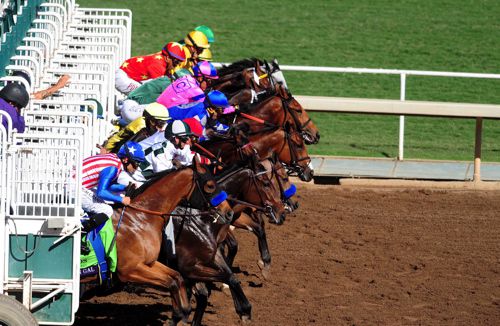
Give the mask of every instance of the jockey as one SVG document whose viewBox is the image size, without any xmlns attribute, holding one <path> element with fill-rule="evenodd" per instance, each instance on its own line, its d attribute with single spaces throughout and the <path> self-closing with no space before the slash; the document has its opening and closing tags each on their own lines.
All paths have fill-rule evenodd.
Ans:
<svg viewBox="0 0 500 326">
<path fill-rule="evenodd" d="M 207 138 L 215 132 L 220 133 L 225 133 L 229 128 L 228 126 L 224 125 L 217 121 L 218 117 L 224 114 L 228 114 L 234 112 L 234 107 L 230 106 L 226 96 L 220 91 L 215 90 L 208 93 L 204 101 L 188 107 L 178 106 L 171 107 L 168 109 L 170 117 L 175 120 L 182 120 L 193 117 L 197 118 L 200 122 L 204 130 L 203 137 Z"/>
<path fill-rule="evenodd" d="M 202 102 L 205 98 L 204 90 L 211 84 L 211 80 L 218 78 L 216 69 L 209 61 L 200 61 L 192 68 L 194 77 L 191 75 L 185 75 L 176 80 L 169 85 L 162 94 L 158 97 L 157 102 L 162 104 L 168 108 L 175 106 L 187 105 L 191 103 L 195 103 Z"/>
<path fill-rule="evenodd" d="M 92 156 L 83 160 L 82 177 L 82 208 L 90 215 L 88 219 L 82 220 L 82 230 L 87 232 L 82 238 L 82 252 L 80 259 L 81 275 L 90 275 L 98 272 L 101 285 L 108 284 L 110 277 L 108 270 L 115 273 L 117 264 L 116 246 L 114 246 L 114 232 L 111 217 L 113 213 L 113 208 L 105 202 L 121 203 L 126 206 L 130 204 L 131 198 L 127 196 L 121 196 L 114 193 L 126 190 L 126 185 L 121 185 L 116 183 L 118 175 L 123 172 L 134 173 L 138 166 L 144 159 L 144 153 L 141 147 L 136 143 L 129 141 L 124 144 L 116 154 L 103 154 Z"/>
<path fill-rule="evenodd" d="M 146 106 L 142 116 L 133 121 L 109 138 L 104 144 L 103 149 L 107 152 L 116 152 L 125 141 L 129 140 L 140 141 L 154 134 L 158 131 L 163 130 L 168 119 L 170 119 L 168 110 L 161 104 L 155 102 Z"/>
<path fill-rule="evenodd" d="M 19 133 L 23 133 L 25 130 L 25 123 L 24 118 L 21 114 L 21 109 L 27 106 L 29 102 L 30 97 L 24 86 L 20 84 L 13 82 L 15 83 L 9 83 L 0 90 L 0 111 L 6 112 L 10 117 L 12 121 L 12 128 L 17 130 Z M 7 131 L 7 119 L 0 116 L 0 120 L 2 124 Z"/>
<path fill-rule="evenodd" d="M 164 134 L 164 141 L 156 144 L 145 150 L 147 161 L 141 164 L 142 175 L 146 178 L 154 173 L 157 173 L 169 169 L 178 168 L 182 166 L 191 165 L 194 155 L 191 151 L 190 146 L 195 139 L 196 135 L 193 134 L 189 126 L 186 122 L 179 120 L 174 120 L 167 125 Z"/>
<path fill-rule="evenodd" d="M 185 53 L 182 45 L 176 42 L 170 42 L 163 47 L 162 51 L 148 55 L 129 58 L 117 70 L 115 74 L 115 86 L 117 90 L 124 94 L 128 94 L 133 90 L 137 88 L 145 81 L 162 76 L 171 77 L 175 69 L 183 63 L 186 59 Z"/>
<path fill-rule="evenodd" d="M 125 100 L 119 102 L 118 107 L 120 111 L 121 120 L 119 118 L 119 125 L 123 127 L 138 118 L 142 116 L 144 109 L 148 104 L 153 103 L 172 82 L 173 81 L 186 75 L 192 75 L 189 70 L 181 68 L 175 71 L 172 78 L 165 76 L 156 78 L 144 84 L 130 92 Z"/>
<path fill-rule="evenodd" d="M 114 183 L 122 170 L 130 173 L 134 173 L 140 163 L 145 160 L 144 153 L 139 144 L 128 140 L 120 149 L 117 154 L 100 154 L 83 159 L 82 180 L 82 185 L 83 189 L 82 196 L 82 207 L 85 212 L 96 214 L 105 214 L 99 219 L 94 220 L 96 226 L 105 221 L 113 215 L 113 208 L 104 201 L 109 201 L 126 205 L 130 205 L 130 197 L 122 197 L 113 193 L 125 190 L 125 186 Z"/>
<path fill-rule="evenodd" d="M 204 132 L 203 136 L 208 139 L 216 134 L 225 134 L 229 130 L 229 126 L 225 125 L 217 120 L 223 115 L 228 114 L 235 112 L 235 108 L 229 104 L 227 97 L 220 91 L 215 90 L 210 92 L 206 98 L 206 107 L 207 115 L 199 120 L 204 128 Z"/>
</svg>

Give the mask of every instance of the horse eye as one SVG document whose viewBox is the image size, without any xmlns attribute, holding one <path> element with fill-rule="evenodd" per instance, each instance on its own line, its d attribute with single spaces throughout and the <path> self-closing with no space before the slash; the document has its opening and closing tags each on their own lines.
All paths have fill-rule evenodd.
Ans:
<svg viewBox="0 0 500 326">
<path fill-rule="evenodd" d="M 212 181 L 208 181 L 204 186 L 204 191 L 209 194 L 213 193 L 216 189 L 216 184 Z"/>
</svg>

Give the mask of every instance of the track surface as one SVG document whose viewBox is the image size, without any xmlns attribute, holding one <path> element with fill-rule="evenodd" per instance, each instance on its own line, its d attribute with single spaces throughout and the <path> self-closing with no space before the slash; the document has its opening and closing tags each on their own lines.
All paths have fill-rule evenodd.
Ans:
<svg viewBox="0 0 500 326">
<path fill-rule="evenodd" d="M 271 280 L 264 281 L 256 263 L 258 256 L 256 241 L 253 235 L 242 231 L 237 232 L 240 248 L 235 264 L 239 269 L 237 274 L 249 299 L 253 305 L 252 325 L 498 325 L 500 318 L 500 191 L 460 191 L 350 188 L 343 186 L 324 186 L 300 184 L 298 190 L 301 206 L 282 226 L 268 225 L 268 237 L 273 259 Z M 143 325 L 161 325 L 167 320 L 171 310 L 170 299 L 160 296 L 158 290 L 127 287 L 126 291 L 81 302 L 75 325 Z M 205 325 L 235 325 L 241 324 L 233 308 L 232 299 L 216 288 L 212 293 L 204 321 Z"/>
</svg>

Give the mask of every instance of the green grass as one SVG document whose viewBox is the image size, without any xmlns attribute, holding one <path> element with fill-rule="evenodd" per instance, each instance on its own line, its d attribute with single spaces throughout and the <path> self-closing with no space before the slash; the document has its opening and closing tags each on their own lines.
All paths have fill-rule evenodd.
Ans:
<svg viewBox="0 0 500 326">
<path fill-rule="evenodd" d="M 376 0 L 338 0 L 282 1 L 179 0 L 174 2 L 127 0 L 79 0 L 81 7 L 106 7 L 129 8 L 133 11 L 133 55 L 155 52 L 168 41 L 180 39 L 195 26 L 205 23 L 215 30 L 214 57 L 219 62 L 231 62 L 245 57 L 278 58 L 281 64 L 324 66 L 500 73 L 500 0 Z M 388 116 L 333 114 L 311 114 L 323 134 L 320 144 L 310 147 L 311 153 L 319 154 L 391 157 L 397 156 L 399 118 Z M 471 119 L 454 119 L 406 117 L 405 158 L 425 158 L 470 160 L 473 155 L 475 121 Z M 399 99 L 399 77 L 395 76 L 322 73 L 284 72 L 293 94 Z M 500 81 L 456 78 L 437 78 L 409 76 L 407 82 L 407 100 L 422 100 L 500 104 Z M 483 143 L 483 160 L 500 161 L 497 143 L 500 143 L 500 124 L 494 120 L 486 120 L 484 124 Z"/>
</svg>

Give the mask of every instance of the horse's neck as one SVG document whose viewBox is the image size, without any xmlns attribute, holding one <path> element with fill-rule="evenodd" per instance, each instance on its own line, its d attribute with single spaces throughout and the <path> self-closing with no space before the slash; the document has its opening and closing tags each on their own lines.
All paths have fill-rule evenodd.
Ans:
<svg viewBox="0 0 500 326">
<path fill-rule="evenodd" d="M 227 176 L 220 181 L 219 184 L 228 194 L 232 195 L 237 196 L 244 192 L 248 187 L 251 176 L 252 171 L 248 168 L 244 168 L 240 170 Z"/>
<path fill-rule="evenodd" d="M 191 216 L 189 217 L 173 217 L 174 226 L 176 234 L 176 243 L 179 244 L 186 243 L 190 246 L 203 248 L 207 247 L 207 240 L 215 247 L 220 241 L 218 240 L 228 227 L 227 225 L 214 223 L 209 219 L 198 216 Z"/>
<path fill-rule="evenodd" d="M 258 133 L 250 137 L 250 141 L 252 145 L 257 151 L 260 159 L 266 159 L 271 158 L 273 153 L 279 154 L 287 145 L 284 130 L 278 129 L 271 132 Z"/>
<path fill-rule="evenodd" d="M 184 168 L 184 169 L 170 173 L 156 181 L 155 183 L 150 186 L 142 193 L 133 199 L 132 203 L 145 209 L 157 211 L 164 213 L 168 213 L 174 209 L 181 200 L 188 197 L 193 185 L 193 175 L 194 171 L 190 168 Z"/>
</svg>

